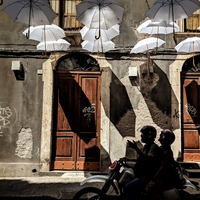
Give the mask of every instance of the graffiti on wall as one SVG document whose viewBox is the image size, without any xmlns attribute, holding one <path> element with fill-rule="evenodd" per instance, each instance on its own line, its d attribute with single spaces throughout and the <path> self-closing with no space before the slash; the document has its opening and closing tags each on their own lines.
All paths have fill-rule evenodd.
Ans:
<svg viewBox="0 0 200 200">
<path fill-rule="evenodd" d="M 173 118 L 178 119 L 179 119 L 180 115 L 179 116 L 179 111 L 175 109 L 174 112 Z"/>
<path fill-rule="evenodd" d="M 196 118 L 197 116 L 197 111 L 195 107 L 189 103 L 187 103 L 186 105 L 185 103 L 185 108 L 188 113 L 192 118 Z"/>
<path fill-rule="evenodd" d="M 82 111 L 83 114 L 84 112 L 84 117 L 86 117 L 86 124 L 89 128 L 90 127 L 92 119 L 92 114 L 95 113 L 95 105 L 93 102 L 89 107 L 85 107 Z"/>
<path fill-rule="evenodd" d="M 16 110 L 12 106 L 7 103 L 3 102 L 0 102 L 0 136 L 3 136 L 3 130 L 4 128 L 8 128 L 14 124 L 16 120 Z"/>
</svg>

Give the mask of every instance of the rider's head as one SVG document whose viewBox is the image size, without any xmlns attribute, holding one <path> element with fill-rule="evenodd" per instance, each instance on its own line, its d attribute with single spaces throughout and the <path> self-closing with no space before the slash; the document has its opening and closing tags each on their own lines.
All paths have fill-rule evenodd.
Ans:
<svg viewBox="0 0 200 200">
<path fill-rule="evenodd" d="M 157 133 L 156 129 L 152 126 L 147 125 L 143 127 L 142 127 L 140 131 L 141 133 L 141 141 L 144 143 L 150 142 L 155 140 L 154 139 L 156 138 Z"/>
<path fill-rule="evenodd" d="M 163 131 L 162 129 L 159 140 L 162 145 L 164 144 L 165 145 L 171 145 L 175 140 L 175 134 L 171 131 L 168 129 L 164 129 Z"/>
</svg>

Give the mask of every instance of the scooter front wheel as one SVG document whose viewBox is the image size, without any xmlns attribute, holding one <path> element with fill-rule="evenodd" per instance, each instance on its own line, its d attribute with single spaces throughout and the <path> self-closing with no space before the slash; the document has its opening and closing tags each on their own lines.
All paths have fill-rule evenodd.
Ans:
<svg viewBox="0 0 200 200">
<path fill-rule="evenodd" d="M 99 188 L 91 187 L 88 187 L 84 188 L 80 190 L 74 195 L 73 200 L 100 200 L 100 195 L 99 197 L 100 191 L 100 189 Z"/>
</svg>

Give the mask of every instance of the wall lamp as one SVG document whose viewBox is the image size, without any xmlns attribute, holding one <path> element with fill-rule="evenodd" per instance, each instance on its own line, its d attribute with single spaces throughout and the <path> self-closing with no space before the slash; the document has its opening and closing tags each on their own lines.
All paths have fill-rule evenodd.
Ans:
<svg viewBox="0 0 200 200">
<path fill-rule="evenodd" d="M 17 80 L 24 80 L 24 69 L 22 63 L 19 61 L 12 61 L 12 64 L 11 69 L 14 73 Z"/>
<path fill-rule="evenodd" d="M 137 72 L 137 67 L 134 67 L 132 66 L 128 68 L 128 71 L 129 77 L 132 81 L 132 79 L 136 79 L 138 75 Z"/>
</svg>

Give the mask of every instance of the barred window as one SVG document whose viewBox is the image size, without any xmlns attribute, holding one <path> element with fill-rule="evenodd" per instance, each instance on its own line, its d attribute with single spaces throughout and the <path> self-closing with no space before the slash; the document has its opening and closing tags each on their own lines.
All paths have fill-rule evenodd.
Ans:
<svg viewBox="0 0 200 200">
<path fill-rule="evenodd" d="M 54 24 L 56 24 L 62 28 L 67 31 L 79 31 L 83 26 L 83 24 L 77 20 L 76 19 L 76 5 L 80 3 L 83 0 L 49 0 L 50 3 L 53 9 L 58 15 L 59 16 L 55 19 Z"/>
</svg>

